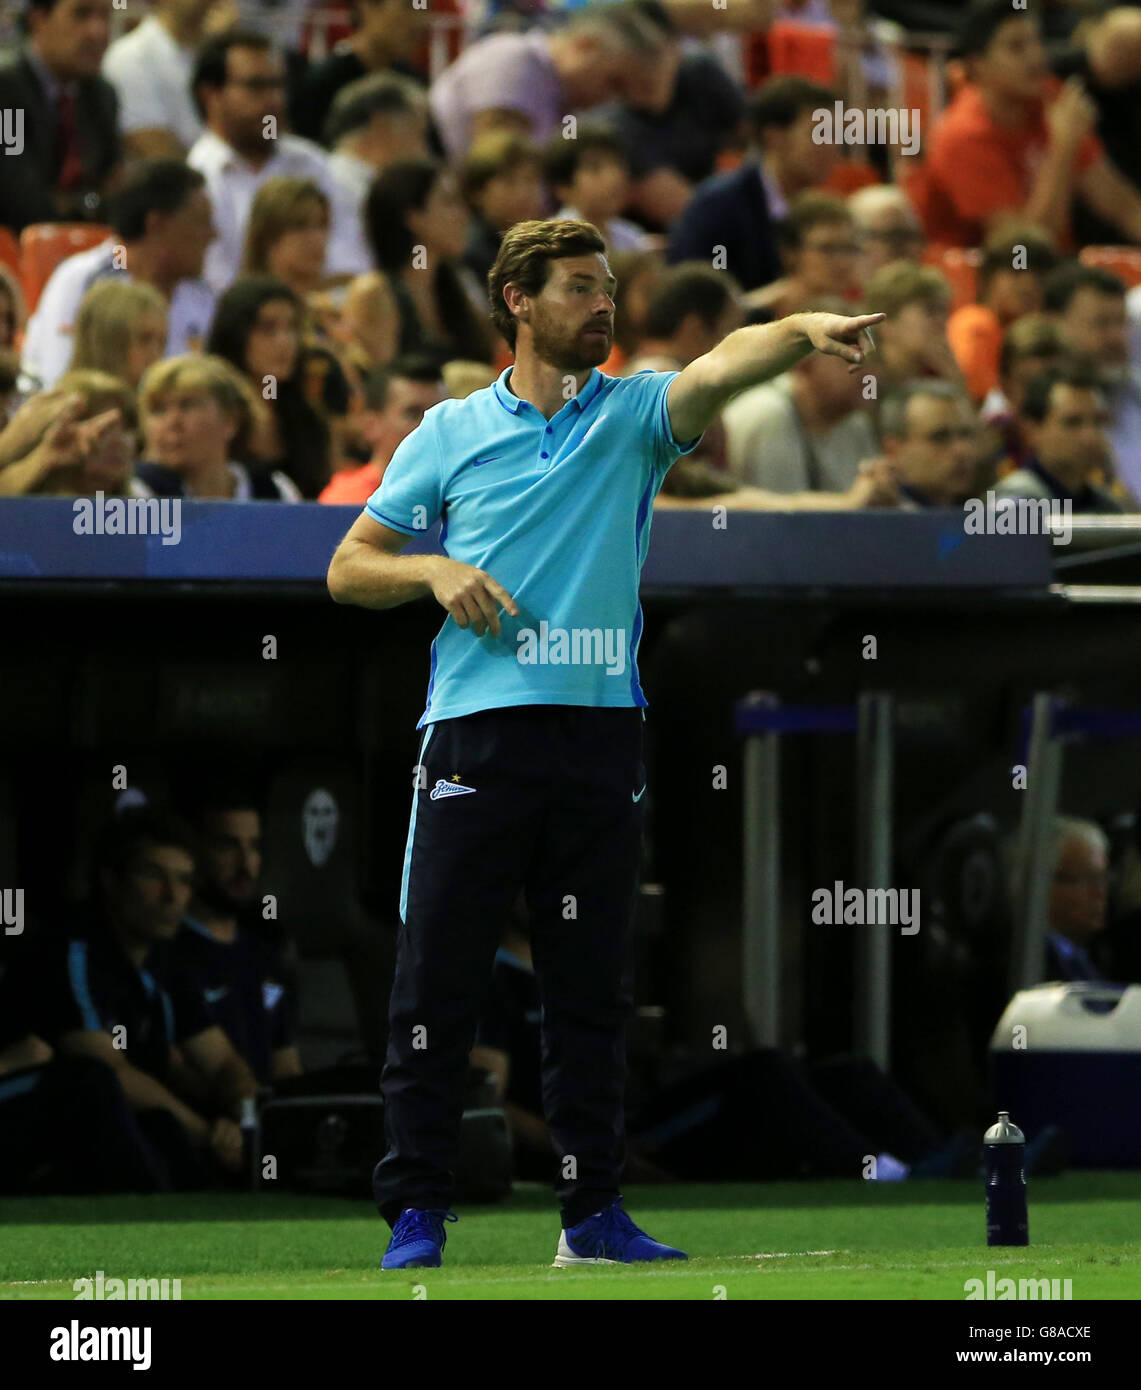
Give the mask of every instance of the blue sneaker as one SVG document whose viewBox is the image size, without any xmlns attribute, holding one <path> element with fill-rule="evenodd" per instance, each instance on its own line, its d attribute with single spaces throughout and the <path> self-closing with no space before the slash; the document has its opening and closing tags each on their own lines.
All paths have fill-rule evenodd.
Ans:
<svg viewBox="0 0 1141 1390">
<path fill-rule="evenodd" d="M 554 1267 L 565 1267 L 584 1264 L 628 1263 L 672 1259 L 688 1260 L 684 1252 L 655 1241 L 639 1228 L 622 1208 L 623 1197 L 619 1197 L 609 1206 L 570 1229 L 561 1232 Z"/>
<path fill-rule="evenodd" d="M 459 1219 L 455 1214 L 443 1209 L 422 1209 L 408 1208 L 403 1211 L 395 1224 L 389 1244 L 381 1264 L 382 1270 L 421 1267 L 439 1267 L 442 1263 L 442 1251 L 446 1242 L 445 1221 L 455 1222 Z"/>
</svg>

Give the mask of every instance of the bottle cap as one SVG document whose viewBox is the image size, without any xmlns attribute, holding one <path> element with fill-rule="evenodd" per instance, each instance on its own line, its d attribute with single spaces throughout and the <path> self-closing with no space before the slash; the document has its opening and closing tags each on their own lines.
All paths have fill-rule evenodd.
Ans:
<svg viewBox="0 0 1141 1390">
<path fill-rule="evenodd" d="M 1013 1144 L 1024 1143 L 1024 1134 L 1018 1127 L 1011 1122 L 1008 1111 L 999 1111 L 998 1116 L 998 1122 L 987 1130 L 984 1136 L 984 1144 L 1006 1143 Z"/>
</svg>

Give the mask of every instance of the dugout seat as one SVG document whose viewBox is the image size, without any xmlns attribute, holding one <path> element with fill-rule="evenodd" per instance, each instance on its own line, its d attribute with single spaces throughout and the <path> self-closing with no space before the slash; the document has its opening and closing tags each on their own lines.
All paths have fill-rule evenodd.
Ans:
<svg viewBox="0 0 1141 1390">
<path fill-rule="evenodd" d="M 347 760 L 313 754 L 295 759 L 272 779 L 266 800 L 263 833 L 267 850 L 263 890 L 276 898 L 279 926 L 284 935 L 296 943 L 300 955 L 318 959 L 330 959 L 365 930 L 365 917 L 359 905 L 359 789 Z"/>
<path fill-rule="evenodd" d="M 361 901 L 361 768 L 347 760 L 324 754 L 300 757 L 279 772 L 270 783 L 263 821 L 265 852 L 262 892 L 275 898 L 277 929 L 295 954 L 299 994 L 307 987 L 312 993 L 309 1031 L 313 1048 L 320 1052 L 342 1048 L 346 1041 L 374 1056 L 383 1050 L 395 948 L 394 936 L 363 908 Z"/>
<path fill-rule="evenodd" d="M 45 284 L 58 264 L 68 257 L 98 245 L 112 235 L 112 229 L 106 225 L 81 223 L 32 224 L 25 228 L 20 237 L 21 279 L 28 315 L 32 313 Z"/>
<path fill-rule="evenodd" d="M 1092 245 L 1082 248 L 1079 254 L 1079 260 L 1084 265 L 1109 270 L 1123 280 L 1129 289 L 1141 284 L 1141 249 L 1129 246 L 1112 246 Z"/>
<path fill-rule="evenodd" d="M 309 1072 L 354 1061 L 362 1061 L 368 1050 L 364 1043 L 356 1003 L 345 962 L 339 959 L 316 960 L 303 959 L 296 962 L 294 970 L 296 1021 L 296 1039 L 304 1069 Z"/>
</svg>

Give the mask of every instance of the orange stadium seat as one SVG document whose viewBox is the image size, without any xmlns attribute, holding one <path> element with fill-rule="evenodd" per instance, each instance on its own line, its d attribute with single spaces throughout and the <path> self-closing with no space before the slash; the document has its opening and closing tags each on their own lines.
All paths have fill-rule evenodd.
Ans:
<svg viewBox="0 0 1141 1390">
<path fill-rule="evenodd" d="M 20 274 L 20 250 L 18 241 L 10 229 L 6 227 L 0 227 L 0 264 L 12 271 L 18 279 Z"/>
<path fill-rule="evenodd" d="M 1107 269 L 1118 276 L 1131 288 L 1141 284 L 1141 249 L 1128 246 L 1095 246 L 1091 245 L 1083 248 L 1079 253 L 1079 259 L 1083 264 Z"/>
<path fill-rule="evenodd" d="M 32 313 L 44 286 L 57 265 L 66 258 L 97 245 L 111 235 L 111 228 L 103 225 L 82 223 L 68 224 L 33 224 L 25 228 L 20 237 L 22 286 L 28 314 Z"/>
<path fill-rule="evenodd" d="M 822 186 L 825 191 L 844 198 L 864 187 L 881 183 L 882 179 L 878 171 L 865 159 L 844 159 L 839 162 L 828 179 Z"/>
<path fill-rule="evenodd" d="M 935 246 L 929 248 L 924 258 L 926 263 L 942 271 L 951 284 L 953 295 L 951 308 L 952 312 L 962 306 L 976 302 L 977 294 L 978 271 L 982 258 L 982 252 L 976 248 L 943 247 Z"/>
<path fill-rule="evenodd" d="M 775 74 L 794 74 L 811 79 L 830 86 L 836 78 L 836 39 L 834 31 L 828 27 L 778 19 L 770 26 L 767 36 L 770 73 Z"/>
</svg>

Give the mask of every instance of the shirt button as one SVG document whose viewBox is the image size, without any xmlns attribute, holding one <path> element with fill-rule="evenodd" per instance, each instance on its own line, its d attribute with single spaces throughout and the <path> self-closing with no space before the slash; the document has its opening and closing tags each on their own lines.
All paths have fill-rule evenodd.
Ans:
<svg viewBox="0 0 1141 1390">
<path fill-rule="evenodd" d="M 552 433 L 552 428 L 551 426 L 547 426 L 545 432 L 545 433 L 549 434 Z"/>
<path fill-rule="evenodd" d="M 543 459 L 547 459 L 550 455 L 546 452 L 542 452 L 541 454 L 541 458 Z"/>
</svg>

